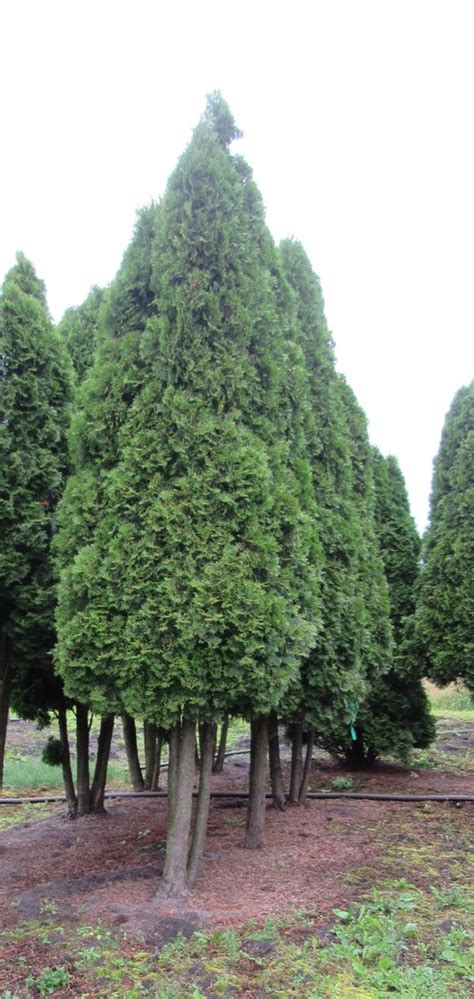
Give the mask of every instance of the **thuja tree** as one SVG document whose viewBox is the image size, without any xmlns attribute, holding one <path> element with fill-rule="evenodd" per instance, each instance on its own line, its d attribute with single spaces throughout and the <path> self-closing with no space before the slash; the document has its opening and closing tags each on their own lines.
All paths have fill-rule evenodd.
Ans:
<svg viewBox="0 0 474 999">
<path fill-rule="evenodd" d="M 363 765 L 371 765 L 379 755 L 394 755 L 407 761 L 412 747 L 426 747 L 435 737 L 435 728 L 422 682 L 420 660 L 413 646 L 415 595 L 419 564 L 420 542 L 414 521 L 410 513 L 408 497 L 403 476 L 397 461 L 394 457 L 385 458 L 373 448 L 373 469 L 375 493 L 375 527 L 389 590 L 390 614 L 394 640 L 393 658 L 389 669 L 373 679 L 366 697 L 359 706 L 355 728 L 357 735 L 353 762 Z"/>
<path fill-rule="evenodd" d="M 364 765 L 366 758 L 366 742 L 364 736 L 364 707 L 368 695 L 383 674 L 390 670 L 393 660 L 393 631 L 390 619 L 390 607 L 388 587 L 376 529 L 375 502 L 372 453 L 368 438 L 366 417 L 346 382 L 341 378 L 339 382 L 342 401 L 349 432 L 352 470 L 352 492 L 356 516 L 354 521 L 356 562 L 355 571 L 357 591 L 359 598 L 359 626 L 357 656 L 362 666 L 365 686 L 359 693 L 356 688 L 347 699 L 346 705 L 349 710 L 349 720 L 341 714 L 337 722 L 328 722 L 326 729 L 318 733 L 319 740 L 326 749 L 334 755 L 345 758 L 349 765 L 356 767 Z"/>
<path fill-rule="evenodd" d="M 354 702 L 362 697 L 365 665 L 362 652 L 367 624 L 366 589 L 361 569 L 365 558 L 352 457 L 351 429 L 344 406 L 335 364 L 333 345 L 326 321 L 321 287 L 301 244 L 285 239 L 280 248 L 284 272 L 293 292 L 296 315 L 295 335 L 303 350 L 311 404 L 307 428 L 307 442 L 322 553 L 321 586 L 321 623 L 309 655 L 302 664 L 297 682 L 293 684 L 281 708 L 281 714 L 290 728 L 292 739 L 292 763 L 289 796 L 292 802 L 302 801 L 306 794 L 314 735 L 341 726 L 348 733 Z M 274 717 L 270 751 L 272 777 L 280 771 Z M 285 797 L 273 781 L 274 802 L 281 805 Z M 303 768 L 302 755 L 303 739 L 306 743 L 306 761 Z"/>
<path fill-rule="evenodd" d="M 107 500 L 91 543 L 76 555 L 73 575 L 64 576 L 59 621 L 59 663 L 67 688 L 91 697 L 94 704 L 107 703 L 112 690 L 132 716 L 142 716 L 170 730 L 168 839 L 162 893 L 179 894 L 191 886 L 197 874 L 206 826 L 215 721 L 227 712 L 238 711 L 252 720 L 252 766 L 251 799 L 263 806 L 262 769 L 266 744 L 266 716 L 283 695 L 313 635 L 317 601 L 312 552 L 317 550 L 305 464 L 293 456 L 302 452 L 303 423 L 297 394 L 290 398 L 287 386 L 298 384 L 298 362 L 285 337 L 276 253 L 264 224 L 262 203 L 246 164 L 228 150 L 237 130 L 225 103 L 215 95 L 169 183 L 159 211 L 153 249 L 153 285 L 157 301 L 140 346 L 144 380 L 119 434 L 120 460 L 108 478 Z M 202 725 L 200 793 L 191 839 L 191 820 L 196 722 Z M 246 846 L 261 843 L 262 808 L 251 808 Z"/>
<path fill-rule="evenodd" d="M 0 482 L 0 786 L 2 780 L 9 705 L 12 686 L 37 682 L 39 672 L 49 667 L 49 656 L 54 638 L 54 584 L 50 548 L 58 500 L 63 488 L 66 469 L 65 424 L 70 388 L 70 371 L 66 355 L 52 327 L 46 306 L 44 283 L 37 277 L 32 264 L 20 253 L 16 265 L 6 276 L 0 300 L 0 463 L 2 472 Z"/>
<path fill-rule="evenodd" d="M 106 292 L 98 287 L 93 287 L 85 301 L 80 306 L 69 308 L 64 314 L 57 328 L 59 335 L 63 338 L 72 361 L 76 377 L 76 382 L 80 384 L 93 362 L 102 320 L 102 310 L 105 304 Z"/>
<path fill-rule="evenodd" d="M 66 624 L 72 616 L 81 628 L 78 608 L 93 602 L 92 594 L 82 589 L 84 564 L 89 567 L 92 581 L 94 560 L 97 556 L 96 533 L 99 521 L 106 515 L 108 479 L 118 460 L 118 433 L 142 380 L 139 344 L 150 310 L 153 296 L 150 286 L 151 264 L 150 252 L 154 229 L 155 207 L 151 206 L 139 213 L 134 234 L 106 300 L 101 302 L 93 362 L 76 394 L 69 439 L 72 470 L 59 511 L 59 529 L 55 542 L 56 559 L 60 576 L 58 618 L 60 647 L 56 654 L 61 665 L 61 644 Z M 93 663 L 99 688 L 102 679 L 106 694 L 94 706 L 103 719 L 103 738 L 100 742 L 100 774 L 91 783 L 89 771 L 89 724 L 88 707 L 94 700 L 90 686 L 83 682 L 78 668 L 70 695 L 76 702 L 78 815 L 101 809 L 108 753 L 112 731 L 112 714 L 123 711 L 123 707 L 111 677 L 103 677 L 103 650 L 113 645 L 115 630 L 111 614 L 110 626 L 104 619 L 102 645 L 93 637 L 86 656 L 98 656 Z M 101 569 L 94 580 L 97 594 L 103 584 L 105 601 L 106 587 Z M 84 628 L 91 626 L 85 614 Z M 138 768 L 135 745 L 134 765 Z M 78 667 L 83 660 L 78 656 Z"/>
<path fill-rule="evenodd" d="M 474 689 L 474 381 L 457 392 L 446 418 L 439 448 L 434 465 L 429 526 L 423 543 L 423 560 L 417 621 L 419 641 L 424 651 L 425 664 L 433 681 L 443 685 L 462 677 L 470 691 Z"/>
</svg>

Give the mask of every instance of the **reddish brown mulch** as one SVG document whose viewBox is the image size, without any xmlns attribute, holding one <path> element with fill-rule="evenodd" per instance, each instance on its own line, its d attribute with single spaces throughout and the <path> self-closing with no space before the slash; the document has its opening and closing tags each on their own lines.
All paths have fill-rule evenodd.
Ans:
<svg viewBox="0 0 474 999">
<path fill-rule="evenodd" d="M 109 816 L 69 822 L 60 816 L 19 826 L 0 834 L 0 925 L 5 928 L 27 918 L 39 918 L 53 906 L 60 919 L 87 922 L 103 919 L 121 924 L 132 933 L 139 929 L 149 935 L 165 920 L 171 926 L 185 914 L 191 929 L 205 924 L 215 928 L 241 924 L 249 919 L 290 914 L 293 909 L 306 909 L 322 921 L 335 906 L 342 906 L 350 900 L 352 890 L 344 884 L 343 875 L 362 866 L 366 871 L 367 888 L 377 879 L 376 869 L 388 848 L 404 842 L 406 827 L 430 843 L 443 825 L 462 815 L 449 805 L 430 805 L 430 816 L 437 816 L 427 827 L 425 805 L 362 801 L 311 801 L 304 807 L 290 807 L 283 813 L 267 808 L 265 846 L 261 851 L 242 850 L 246 807 L 213 799 L 202 872 L 192 896 L 184 906 L 157 904 L 155 897 L 164 858 L 166 801 L 154 799 L 124 800 L 111 804 Z M 355 789 L 431 792 L 450 790 L 473 794 L 473 777 L 421 770 L 416 778 L 404 767 L 379 766 L 372 774 L 352 775 Z M 235 757 L 227 762 L 224 774 L 214 777 L 215 788 L 246 789 L 247 759 Z M 311 784 L 316 790 L 344 772 L 332 764 L 316 765 Z M 392 876 L 404 876 L 403 863 L 397 864 L 395 852 Z"/>
</svg>

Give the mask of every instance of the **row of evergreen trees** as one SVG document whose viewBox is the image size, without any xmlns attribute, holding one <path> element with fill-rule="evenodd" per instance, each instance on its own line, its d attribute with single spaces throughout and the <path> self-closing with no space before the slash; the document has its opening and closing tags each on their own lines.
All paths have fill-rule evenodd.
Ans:
<svg viewBox="0 0 474 999">
<path fill-rule="evenodd" d="M 169 740 L 167 856 L 161 892 L 178 894 L 194 883 L 203 849 L 217 721 L 238 714 L 251 722 L 250 794 L 245 846 L 262 844 L 267 745 L 275 804 L 284 804 L 277 725 L 284 722 L 292 737 L 291 801 L 304 801 L 314 740 L 358 766 L 386 752 L 406 759 L 412 746 L 428 745 L 435 732 L 420 678 L 429 654 L 435 677 L 446 680 L 444 655 L 428 652 L 435 627 L 426 595 L 423 613 L 414 606 L 421 549 L 398 463 L 370 447 L 365 417 L 345 380 L 337 374 L 320 285 L 300 244 L 288 239 L 277 249 L 265 225 L 262 201 L 246 162 L 228 148 L 239 133 L 223 99 L 214 94 L 159 203 L 143 210 L 115 281 L 106 292 L 94 288 L 83 306 L 67 311 L 56 332 L 51 326 L 41 282 L 22 255 L 5 281 L 1 298 L 0 357 L 1 538 L 0 542 L 1 632 L 0 769 L 10 697 L 23 716 L 44 719 L 54 710 L 60 723 L 60 754 L 71 815 L 102 808 L 114 715 L 123 715 L 132 760 L 135 718 L 145 720 L 156 758 L 158 732 Z M 89 712 L 102 716 L 94 776 L 89 775 Z M 75 705 L 77 785 L 70 766 L 66 708 Z M 200 784 L 197 808 L 192 812 L 196 732 L 200 740 Z M 450 660 L 449 679 L 463 671 Z M 429 569 L 425 568 L 423 589 L 428 593 Z"/>
</svg>

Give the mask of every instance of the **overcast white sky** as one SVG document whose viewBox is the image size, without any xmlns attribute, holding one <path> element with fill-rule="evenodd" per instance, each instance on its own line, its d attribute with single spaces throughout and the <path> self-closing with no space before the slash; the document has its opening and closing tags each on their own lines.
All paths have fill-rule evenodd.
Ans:
<svg viewBox="0 0 474 999">
<path fill-rule="evenodd" d="M 51 311 L 57 321 L 66 307 L 82 302 L 92 284 L 105 285 L 113 278 L 132 231 L 136 208 L 159 196 L 204 107 L 206 93 L 220 88 L 246 136 L 238 148 L 249 160 L 267 207 L 267 221 L 277 241 L 289 234 L 301 239 L 321 279 L 338 361 L 368 415 L 372 442 L 398 457 L 407 482 L 413 513 L 421 530 L 426 524 L 432 465 L 446 412 L 457 389 L 474 377 L 474 114 L 474 4 L 469 0 L 271 0 L 231 0 L 163 3 L 158 0 L 18 0 L 0 5 L 1 58 L 0 281 L 22 248 L 46 282 Z"/>
</svg>

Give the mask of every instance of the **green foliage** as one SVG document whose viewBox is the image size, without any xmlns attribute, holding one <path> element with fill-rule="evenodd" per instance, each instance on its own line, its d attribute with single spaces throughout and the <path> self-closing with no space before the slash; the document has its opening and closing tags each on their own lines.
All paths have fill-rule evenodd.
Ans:
<svg viewBox="0 0 474 999">
<path fill-rule="evenodd" d="M 0 488 L 0 628 L 6 638 L 10 663 L 15 667 L 13 697 L 18 711 L 38 712 L 45 721 L 48 709 L 60 695 L 60 686 L 52 676 L 50 653 L 54 638 L 54 588 L 50 544 L 55 527 L 56 506 L 62 491 L 66 472 L 65 430 L 70 392 L 70 371 L 66 354 L 52 327 L 44 302 L 44 284 L 36 277 L 33 266 L 20 253 L 16 267 L 7 274 L 0 301 L 0 463 L 2 470 Z"/>
<path fill-rule="evenodd" d="M 101 323 L 101 312 L 104 307 L 106 294 L 103 289 L 93 287 L 84 303 L 77 307 L 72 307 L 67 310 L 58 326 L 58 333 L 64 340 L 71 358 L 78 383 L 82 381 L 93 362 Z"/>
<path fill-rule="evenodd" d="M 364 702 L 359 706 L 355 727 L 357 738 L 348 757 L 356 764 L 373 761 L 379 755 L 393 755 L 407 761 L 413 747 L 427 747 L 435 736 L 435 725 L 429 709 L 429 702 L 422 683 L 419 658 L 413 649 L 412 632 L 414 626 L 415 592 L 418 573 L 419 539 L 414 522 L 410 514 L 408 498 L 402 474 L 395 457 L 385 458 L 374 448 L 373 463 L 375 491 L 375 525 L 390 595 L 390 617 L 394 638 L 393 662 L 387 671 L 374 678 Z"/>
<path fill-rule="evenodd" d="M 61 741 L 56 736 L 50 736 L 42 752 L 41 757 L 42 761 L 48 765 L 54 767 L 62 765 L 64 755 L 63 748 Z"/>
<path fill-rule="evenodd" d="M 447 415 L 438 454 L 435 460 L 431 501 L 430 521 L 423 545 L 423 564 L 417 621 L 419 638 L 430 675 L 437 684 L 445 684 L 462 677 L 469 690 L 474 691 L 474 382 L 458 391 Z"/>
<path fill-rule="evenodd" d="M 181 712 L 202 717 L 237 709 L 246 714 L 265 712 L 281 698 L 314 634 L 317 616 L 317 561 L 319 556 L 310 473 L 305 454 L 305 380 L 303 359 L 287 336 L 288 317 L 275 249 L 264 224 L 261 200 L 246 164 L 226 149 L 236 130 L 223 103 L 215 95 L 171 179 L 157 215 L 152 243 L 152 290 L 156 298 L 149 316 L 151 295 L 142 297 L 141 336 L 132 337 L 115 322 L 115 338 L 109 332 L 81 394 L 83 413 L 75 422 L 72 436 L 78 471 L 67 492 L 58 547 L 65 564 L 60 587 L 58 664 L 69 690 L 101 710 L 115 697 L 133 715 L 145 714 L 168 726 Z M 110 385 L 117 385 L 118 408 L 111 407 Z M 122 365 L 124 350 L 135 353 L 133 362 Z M 111 290 L 111 306 L 120 299 Z"/>
<path fill-rule="evenodd" d="M 359 572 L 361 534 L 354 497 L 354 479 L 351 458 L 350 432 L 336 371 L 332 340 L 327 327 L 320 284 L 301 245 L 286 239 L 280 248 L 283 270 L 290 287 L 291 302 L 295 315 L 293 334 L 303 352 L 310 404 L 306 417 L 306 435 L 319 536 L 322 550 L 321 593 L 321 623 L 309 657 L 303 665 L 298 684 L 293 686 L 284 708 L 286 718 L 298 717 L 318 732 L 338 722 L 342 716 L 349 722 L 348 699 L 362 695 L 365 665 L 361 656 L 365 626 L 364 597 L 360 587 Z"/>
</svg>

